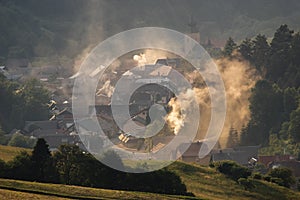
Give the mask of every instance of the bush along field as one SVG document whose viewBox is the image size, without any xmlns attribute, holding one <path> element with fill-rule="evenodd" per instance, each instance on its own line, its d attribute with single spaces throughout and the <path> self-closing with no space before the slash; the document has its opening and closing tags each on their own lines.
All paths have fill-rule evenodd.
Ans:
<svg viewBox="0 0 300 200">
<path fill-rule="evenodd" d="M 286 169 L 278 169 L 270 171 L 267 175 L 262 175 L 257 172 L 253 173 L 247 168 L 239 165 L 231 161 L 225 161 L 213 163 L 208 167 L 204 167 L 197 165 L 180 162 L 176 162 L 165 168 L 154 172 L 142 174 L 136 174 L 122 173 L 109 168 L 103 165 L 89 154 L 83 154 L 78 147 L 67 145 L 61 146 L 59 150 L 53 154 L 50 153 L 43 139 L 39 139 L 33 151 L 28 153 L 24 151 L 18 154 L 11 160 L 7 162 L 0 161 L 0 177 L 0 196 L 10 196 L 10 199 L 20 199 L 23 194 L 25 200 L 33 195 L 35 199 L 44 199 L 48 196 L 52 198 L 91 199 L 207 199 L 300 199 L 300 193 L 290 189 L 289 188 L 295 181 L 291 175 L 290 171 Z"/>
</svg>

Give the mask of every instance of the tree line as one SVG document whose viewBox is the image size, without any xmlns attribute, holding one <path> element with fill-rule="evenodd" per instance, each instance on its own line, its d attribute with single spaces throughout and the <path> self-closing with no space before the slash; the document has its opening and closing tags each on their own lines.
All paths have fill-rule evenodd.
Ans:
<svg viewBox="0 0 300 200">
<path fill-rule="evenodd" d="M 8 133 L 14 128 L 19 129 L 23 128 L 26 121 L 47 120 L 49 117 L 49 110 L 47 104 L 50 98 L 50 94 L 47 89 L 45 89 L 41 82 L 35 79 L 30 79 L 21 84 L 9 80 L 0 72 L 0 134 L 2 131 Z"/>
<path fill-rule="evenodd" d="M 12 160 L 7 162 L 0 160 L 0 177 L 4 178 L 51 183 L 57 183 L 82 186 L 111 189 L 150 192 L 183 195 L 193 195 L 187 192 L 186 187 L 182 182 L 179 176 L 174 173 L 164 169 L 146 173 L 136 174 L 121 172 L 108 167 L 97 160 L 90 154 L 85 152 L 75 145 L 61 145 L 58 150 L 53 153 L 50 152 L 47 144 L 44 139 L 40 138 L 35 145 L 31 154 L 23 151 Z M 123 165 L 123 164 L 119 156 L 113 152 L 106 152 L 101 159 L 114 159 L 116 164 Z"/>
<path fill-rule="evenodd" d="M 274 142 L 281 143 L 285 143 L 277 151 L 282 151 L 284 147 L 292 154 L 300 153 L 300 102 L 299 104 L 300 95 L 300 33 L 292 30 L 286 25 L 281 25 L 276 31 L 271 41 L 264 35 L 260 34 L 251 39 L 247 38 L 237 45 L 233 39 L 229 38 L 223 50 L 223 56 L 232 59 L 241 57 L 250 62 L 262 79 L 258 81 L 252 91 L 249 108 L 251 113 L 251 119 L 241 132 L 240 144 L 245 145 L 251 145 L 274 146 Z"/>
<path fill-rule="evenodd" d="M 293 185 L 296 184 L 296 180 L 291 170 L 287 168 L 283 167 L 277 167 L 279 168 L 270 169 L 264 176 L 255 169 L 252 171 L 248 168 L 244 166 L 242 166 L 233 161 L 219 161 L 210 164 L 210 167 L 212 167 L 216 168 L 216 170 L 225 175 L 229 178 L 235 181 L 241 185 L 247 190 L 250 190 L 255 188 L 255 183 L 254 179 L 263 180 L 268 182 L 272 182 L 279 185 L 284 187 L 289 188 Z M 298 185 L 299 187 L 299 182 Z"/>
</svg>

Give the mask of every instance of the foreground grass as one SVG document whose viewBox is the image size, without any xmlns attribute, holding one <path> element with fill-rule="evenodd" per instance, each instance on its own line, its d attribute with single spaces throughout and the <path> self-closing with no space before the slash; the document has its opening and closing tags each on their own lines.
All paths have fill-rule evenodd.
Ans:
<svg viewBox="0 0 300 200">
<path fill-rule="evenodd" d="M 90 188 L 86 187 L 72 186 L 57 184 L 50 184 L 30 182 L 16 180 L 0 179 L 0 190 L 3 189 L 15 190 L 11 192 L 17 191 L 25 193 L 40 195 L 52 196 L 54 198 L 58 198 L 81 199 L 130 199 L 134 200 L 143 199 L 147 200 L 162 199 L 170 200 L 171 199 L 201 199 L 197 198 L 182 196 L 172 195 L 156 194 L 152 193 L 136 192 L 115 190 L 102 189 Z"/>
<path fill-rule="evenodd" d="M 196 196 L 195 198 L 191 197 L 166 195 L 149 193 L 124 191 L 101 189 L 55 184 L 47 184 L 12 180 L 0 179 L 0 200 L 13 199 L 93 199 L 168 199 L 213 199 L 211 200 L 228 199 L 238 200 L 247 199 L 256 199 L 289 200 L 293 200 L 300 199 L 300 193 L 291 190 L 266 181 L 254 180 L 255 188 L 250 191 L 246 191 L 243 187 L 239 185 L 235 182 L 221 174 L 214 169 L 191 164 L 187 164 L 182 162 L 176 162 L 166 168 L 179 175 L 186 186 L 188 191 L 192 193 Z M 0 145 L 0 159 L 7 161 L 12 160 L 19 152 L 23 150 L 30 152 L 32 150 L 20 148 Z M 129 162 L 128 165 L 133 164 Z"/>
<path fill-rule="evenodd" d="M 255 188 L 250 191 L 246 191 L 242 186 L 238 184 L 234 181 L 226 177 L 222 174 L 218 172 L 214 169 L 207 167 L 202 167 L 197 165 L 193 165 L 180 162 L 176 162 L 168 167 L 169 170 L 174 172 L 180 176 L 182 180 L 185 184 L 187 188 L 188 192 L 192 192 L 196 196 L 205 199 L 211 199 L 215 200 L 224 199 L 234 199 L 238 200 L 247 199 L 251 199 L 255 200 L 259 199 L 266 200 L 270 199 L 275 200 L 293 200 L 300 199 L 300 193 L 277 185 L 269 182 L 258 180 L 253 180 Z"/>
<path fill-rule="evenodd" d="M 19 199 L 28 200 L 26 199 L 34 200 L 46 200 L 44 199 L 51 200 L 68 200 L 67 198 L 63 198 L 52 196 L 46 195 L 42 195 L 30 193 L 15 191 L 8 190 L 4 189 L 0 189 L 0 199 L 3 200 L 21 200 Z"/>
<path fill-rule="evenodd" d="M 246 199 L 256 199 L 289 200 L 293 200 L 300 199 L 300 193 L 265 181 L 257 180 L 252 180 L 255 186 L 251 191 L 247 191 L 241 186 L 234 181 L 227 178 L 222 174 L 218 173 L 215 169 L 188 164 L 180 162 L 176 162 L 168 167 L 169 170 L 174 172 L 179 175 L 187 187 L 188 192 L 192 192 L 196 197 L 191 197 L 159 194 L 139 192 L 102 189 L 56 184 L 49 184 L 12 180 L 0 179 L 0 199 L 80 199 L 144 199 L 148 200 L 159 199 L 210 199 L 214 200 L 225 199 L 241 200 Z M 2 196 L 8 197 L 6 198 L 2 198 Z"/>
<path fill-rule="evenodd" d="M 1 159 L 7 162 L 8 161 L 12 160 L 12 159 L 22 151 L 28 151 L 26 152 L 31 153 L 32 149 L 21 148 L 17 147 L 7 146 L 0 145 L 0 159 Z"/>
</svg>

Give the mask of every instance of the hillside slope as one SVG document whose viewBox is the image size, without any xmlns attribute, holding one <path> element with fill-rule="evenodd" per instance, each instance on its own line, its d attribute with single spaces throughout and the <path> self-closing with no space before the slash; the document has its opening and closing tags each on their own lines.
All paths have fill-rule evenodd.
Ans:
<svg viewBox="0 0 300 200">
<path fill-rule="evenodd" d="M 31 153 L 32 150 L 30 149 L 15 147 L 10 146 L 6 146 L 0 145 L 0 159 L 1 159 L 6 162 L 11 160 L 22 151 L 28 151 L 26 152 Z"/>
<path fill-rule="evenodd" d="M 268 182 L 257 180 L 253 180 L 255 188 L 250 191 L 243 190 L 244 188 L 215 170 L 208 167 L 203 167 L 180 162 L 176 162 L 167 168 L 167 169 L 174 172 L 179 175 L 186 186 L 188 191 L 194 194 L 196 197 L 179 196 L 158 194 L 139 192 L 109 190 L 105 189 L 99 189 L 83 187 L 54 184 L 36 183 L 23 181 L 0 179 L 0 196 L 9 195 L 14 199 L 19 199 L 20 195 L 25 195 L 23 199 L 27 199 L 27 196 L 34 195 L 34 199 L 41 199 L 40 195 L 50 196 L 54 199 L 64 198 L 79 199 L 210 199 L 214 200 L 223 199 L 234 199 L 238 200 L 243 199 L 259 199 L 266 200 L 270 199 L 275 200 L 291 200 L 300 199 L 300 193 Z"/>
<path fill-rule="evenodd" d="M 173 195 L 169 195 L 149 193 L 128 191 L 123 191 L 103 189 L 98 189 L 85 187 L 73 186 L 57 184 L 50 184 L 30 182 L 13 180 L 0 179 L 0 197 L 6 193 L 12 192 L 11 196 L 16 195 L 15 193 L 16 191 L 21 192 L 24 196 L 29 194 L 34 195 L 39 195 L 35 197 L 38 199 L 40 195 L 49 196 L 52 198 L 83 199 L 87 200 L 92 199 L 128 199 L 135 200 L 144 199 L 148 200 L 159 199 L 165 200 L 178 199 L 200 199 L 198 198 L 181 196 Z"/>
<path fill-rule="evenodd" d="M 239 185 L 234 181 L 225 177 L 224 175 L 211 168 L 188 164 L 180 162 L 176 162 L 168 167 L 169 170 L 174 172 L 180 176 L 182 180 L 185 184 L 188 192 L 192 192 L 195 196 L 206 199 L 213 199 L 217 200 L 222 199 L 238 199 L 236 200 L 245 199 L 263 199 L 277 200 L 289 199 L 293 200 L 296 199 L 300 199 L 300 193 L 291 190 L 266 181 L 254 180 L 255 188 L 250 191 L 246 191 L 243 187 Z"/>
<path fill-rule="evenodd" d="M 40 2 L 33 0 L 24 1 L 12 0 L 1 0 L 0 5 L 0 60 L 8 56 L 19 57 L 46 57 L 52 61 L 57 58 L 59 63 L 68 58 L 73 58 L 80 53 L 88 46 L 97 44 L 102 40 L 116 33 L 132 28 L 150 26 L 160 26 L 177 30 L 183 32 L 190 32 L 188 24 L 192 15 L 201 35 L 201 41 L 206 42 L 208 38 L 218 41 L 222 43 L 230 36 L 237 40 L 243 39 L 247 37 L 252 37 L 259 33 L 271 36 L 279 25 L 285 23 L 291 26 L 292 29 L 299 30 L 300 26 L 299 16 L 300 1 L 295 0 L 291 0 L 287 3 L 283 0 L 275 0 L 271 2 L 266 0 L 241 1 L 235 0 L 230 0 L 226 1 L 218 0 L 207 1 L 203 0 L 164 0 L 154 1 L 142 0 L 138 1 L 130 0 L 126 1 L 112 0 L 103 0 L 99 1 L 89 0 L 76 0 L 72 1 L 64 0 L 47 0 Z"/>
</svg>

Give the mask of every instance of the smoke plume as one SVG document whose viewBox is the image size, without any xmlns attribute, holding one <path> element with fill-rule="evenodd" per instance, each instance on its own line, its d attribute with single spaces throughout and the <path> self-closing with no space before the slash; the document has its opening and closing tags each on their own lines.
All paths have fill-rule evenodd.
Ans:
<svg viewBox="0 0 300 200">
<path fill-rule="evenodd" d="M 104 96 L 111 97 L 114 91 L 114 87 L 111 85 L 110 80 L 107 80 L 104 84 L 102 88 L 99 89 L 96 93 L 97 96 L 106 95 Z"/>
<path fill-rule="evenodd" d="M 165 58 L 175 56 L 172 54 L 161 50 L 147 49 L 142 52 L 144 53 L 137 54 L 133 56 L 133 60 L 137 62 L 138 62 L 138 66 L 140 66 L 150 64 L 156 64 L 154 63 L 158 60 L 156 59 L 163 59 Z"/>
<path fill-rule="evenodd" d="M 227 112 L 226 119 L 222 134 L 220 140 L 221 146 L 225 146 L 228 136 L 229 130 L 231 127 L 235 129 L 240 132 L 243 127 L 247 124 L 250 118 L 249 103 L 249 98 L 251 94 L 251 89 L 260 78 L 256 71 L 254 67 L 249 64 L 249 62 L 238 58 L 232 59 L 224 58 L 215 61 L 218 66 L 222 76 L 224 83 L 226 91 L 227 107 Z"/>
<path fill-rule="evenodd" d="M 229 131 L 231 127 L 240 132 L 243 126 L 247 124 L 250 118 L 249 103 L 249 98 L 251 93 L 251 89 L 260 78 L 257 74 L 254 67 L 251 66 L 248 62 L 238 58 L 233 59 L 221 58 L 223 59 L 214 60 L 218 67 L 225 86 L 227 109 L 225 122 L 219 142 L 223 148 L 226 144 Z M 194 93 L 200 109 L 200 119 L 198 133 L 196 140 L 204 139 L 210 120 L 211 110 L 211 104 L 208 87 L 193 87 Z M 172 98 L 168 105 L 172 108 L 171 111 L 166 118 L 170 125 L 173 129 L 175 134 L 184 126 L 186 116 L 181 114 L 181 110 L 187 109 L 189 105 L 189 97 L 188 92 L 180 94 L 185 97 L 183 102 L 179 102 L 178 98 Z M 194 73 L 188 76 L 190 83 L 195 83 L 195 79 L 198 79 Z"/>
</svg>

